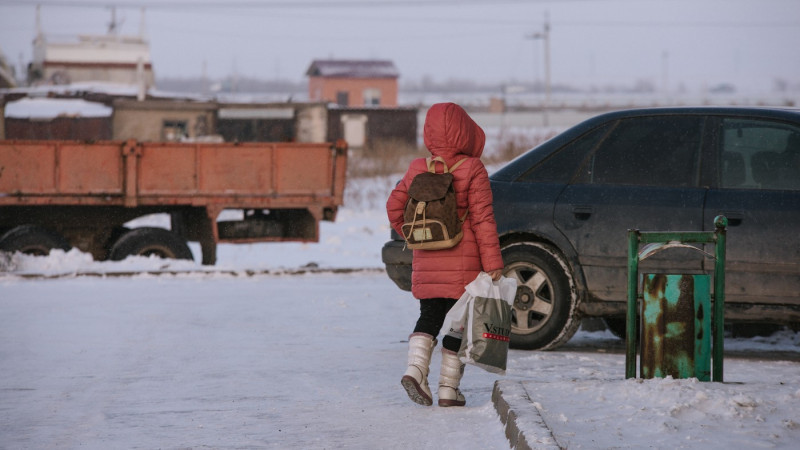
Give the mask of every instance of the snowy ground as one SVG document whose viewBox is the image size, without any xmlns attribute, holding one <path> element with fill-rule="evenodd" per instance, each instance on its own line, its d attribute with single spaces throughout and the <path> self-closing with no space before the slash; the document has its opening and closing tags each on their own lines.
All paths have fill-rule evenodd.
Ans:
<svg viewBox="0 0 800 450">
<path fill-rule="evenodd" d="M 404 370 L 408 329 L 414 318 L 413 304 L 379 272 L 343 275 L 271 276 L 240 277 L 227 275 L 142 276 L 131 278 L 102 278 L 86 277 L 36 281 L 3 280 L 0 308 L 0 448 L 446 448 L 452 445 L 502 448 L 506 443 L 501 424 L 489 400 L 493 377 L 478 373 L 469 379 L 471 408 L 456 410 L 419 407 L 408 400 L 398 381 Z M 440 431 L 456 434 L 446 438 Z"/>
<path fill-rule="evenodd" d="M 381 209 L 390 180 L 350 180 L 347 207 L 341 210 L 336 223 L 323 223 L 320 244 L 221 245 L 217 267 L 209 268 L 192 263 L 136 258 L 116 263 L 97 263 L 77 251 L 36 258 L 16 256 L 6 261 L 0 282 L 0 448 L 467 448 L 507 448 L 508 444 L 490 398 L 493 384 L 498 379 L 513 383 L 530 398 L 528 415 L 539 411 L 560 446 L 574 448 L 797 448 L 800 434 L 800 335 L 786 331 L 769 338 L 726 340 L 726 350 L 751 353 L 783 351 L 787 358 L 764 361 L 731 357 L 725 360 L 726 383 L 700 383 L 693 380 L 624 380 L 624 354 L 619 352 L 621 342 L 606 332 L 580 331 L 567 347 L 553 352 L 512 351 L 505 378 L 469 366 L 462 386 L 468 398 L 468 408 L 424 408 L 409 402 L 398 382 L 405 366 L 406 340 L 417 314 L 416 303 L 380 272 L 380 247 L 390 233 Z M 368 269 L 349 273 L 324 272 L 288 275 L 303 267 Z M 118 273 L 159 270 L 170 274 L 116 277 Z M 529 422 L 528 442 L 537 442 L 539 429 Z M 437 378 L 439 355 L 435 353 L 431 381 Z"/>
<path fill-rule="evenodd" d="M 571 448 L 795 448 L 800 439 L 800 366 L 797 361 L 726 360 L 726 383 L 699 383 L 693 380 L 624 380 L 624 355 L 604 348 L 619 349 L 619 342 L 606 332 L 580 332 L 563 351 L 541 352 L 512 351 L 505 378 L 469 366 L 462 385 L 470 403 L 463 409 L 424 408 L 411 403 L 398 383 L 405 365 L 406 339 L 415 318 L 416 304 L 380 273 L 362 272 L 346 274 L 262 275 L 195 274 L 99 278 L 89 276 L 39 280 L 4 277 L 0 280 L 0 448 L 31 448 L 506 448 L 507 442 L 490 398 L 495 379 L 518 381 L 533 402 L 540 407 L 559 444 Z M 728 340 L 729 349 L 800 351 L 800 339 L 792 332 L 768 339 Z M 431 377 L 437 379 L 439 356 L 436 352 Z M 531 427 L 528 442 L 535 442 L 537 427 Z"/>
</svg>

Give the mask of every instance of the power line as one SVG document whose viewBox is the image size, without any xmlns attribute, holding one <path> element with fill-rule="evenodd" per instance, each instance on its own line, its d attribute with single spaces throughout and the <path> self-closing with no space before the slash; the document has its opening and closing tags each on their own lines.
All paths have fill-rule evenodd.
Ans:
<svg viewBox="0 0 800 450">
<path fill-rule="evenodd" d="M 183 9 L 187 8 L 196 9 L 291 9 L 314 8 L 367 8 L 441 6 L 486 5 L 486 0 L 385 0 L 381 1 L 371 0 L 301 0 L 293 1 L 285 0 L 269 1 L 247 0 L 223 1 L 216 0 L 192 1 L 169 0 L 165 1 L 149 0 L 141 1 L 97 0 L 99 1 L 83 0 L 67 1 L 43 0 L 34 2 L 42 6 L 65 7 L 101 7 L 163 9 Z M 579 0 L 494 0 L 492 4 L 562 3 L 566 1 L 581 1 Z M 33 6 L 30 0 L 0 0 L 0 4 Z"/>
<path fill-rule="evenodd" d="M 792 21 L 772 21 L 768 22 L 734 21 L 717 22 L 707 21 L 611 21 L 604 20 L 600 21 L 555 21 L 552 23 L 562 26 L 589 26 L 612 27 L 755 27 L 759 28 L 764 27 L 796 27 L 800 26 L 800 21 L 796 20 Z"/>
<path fill-rule="evenodd" d="M 486 5 L 486 0 L 295 0 L 260 1 L 256 0 L 245 0 L 223 1 L 216 0 L 194 1 L 168 0 L 164 1 L 150 0 L 137 1 L 133 0 L 40 0 L 33 3 L 29 0 L 0 0 L 0 5 L 33 6 L 37 5 L 62 8 L 104 8 L 162 10 L 173 10 L 191 12 L 202 10 L 212 10 L 275 9 L 285 10 L 358 8 L 373 9 L 392 7 L 405 9 L 416 7 Z M 551 23 L 559 27 L 619 27 L 728 28 L 740 27 L 755 28 L 769 28 L 800 27 L 800 21 L 794 20 L 760 22 L 756 21 L 648 21 L 607 20 L 589 21 L 551 20 Z M 440 23 L 472 23 L 486 25 L 524 25 L 528 20 L 510 19 L 462 19 L 452 16 L 440 18 L 425 16 L 427 17 L 392 17 L 397 21 L 431 22 Z M 567 3 L 582 0 L 494 0 L 491 5 L 506 4 L 517 4 L 522 5 L 534 3 L 545 4 Z M 363 20 L 369 17 L 359 16 L 356 20 Z"/>
</svg>

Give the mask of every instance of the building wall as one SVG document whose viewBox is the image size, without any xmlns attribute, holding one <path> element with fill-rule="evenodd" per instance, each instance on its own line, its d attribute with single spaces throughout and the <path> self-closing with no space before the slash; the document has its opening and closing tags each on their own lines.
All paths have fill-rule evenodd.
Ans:
<svg viewBox="0 0 800 450">
<path fill-rule="evenodd" d="M 264 104 L 248 103 L 250 104 L 221 104 L 217 112 L 217 132 L 227 141 L 249 142 L 253 141 L 264 142 L 294 142 L 317 143 L 325 142 L 327 121 L 327 108 L 325 103 L 303 104 L 282 103 Z"/>
<path fill-rule="evenodd" d="M 44 80 L 58 84 L 65 84 L 89 81 L 101 81 L 132 85 L 144 84 L 145 88 L 151 88 L 156 84 L 151 66 L 143 67 L 141 78 L 136 65 L 128 65 L 78 64 L 45 64 L 42 76 Z"/>
<path fill-rule="evenodd" d="M 343 106 L 357 107 L 372 106 L 365 104 L 364 94 L 366 90 L 373 89 L 380 91 L 380 104 L 374 106 L 387 107 L 396 107 L 398 99 L 398 84 L 396 78 L 335 78 L 309 77 L 309 101 L 324 101 L 337 103 L 337 92 L 348 92 L 348 104 Z"/>
<path fill-rule="evenodd" d="M 52 42 L 39 35 L 34 41 L 34 60 L 31 67 L 32 73 L 28 75 L 35 81 L 39 79 L 58 84 L 64 84 L 85 81 L 103 81 L 136 85 L 143 84 L 146 89 L 154 86 L 154 78 L 149 48 L 149 44 L 143 38 L 136 36 L 98 35 L 94 36 L 84 35 L 78 36 L 76 40 L 68 39 L 64 41 Z"/>
<path fill-rule="evenodd" d="M 348 142 L 350 146 L 356 148 L 361 147 L 368 148 L 382 142 L 399 142 L 412 147 L 417 147 L 418 110 L 414 108 L 336 108 L 328 110 L 328 142 L 334 142 L 339 139 L 348 139 L 347 133 L 359 137 L 363 136 L 363 142 Z M 354 133 L 353 129 L 347 130 L 348 126 L 352 127 L 359 123 L 364 129 Z"/>
<path fill-rule="evenodd" d="M 6 139 L 55 140 L 108 140 L 112 138 L 111 117 L 85 118 L 58 117 L 50 120 L 11 118 L 5 118 L 6 130 Z"/>
<path fill-rule="evenodd" d="M 180 140 L 182 136 L 191 139 L 215 134 L 216 127 L 215 120 L 216 105 L 212 103 L 178 102 L 166 100 L 148 100 L 144 101 L 126 100 L 116 100 L 113 105 L 114 109 L 113 126 L 113 139 L 117 140 L 134 139 L 141 141 L 157 141 Z"/>
<path fill-rule="evenodd" d="M 304 107 L 298 109 L 296 119 L 296 138 L 297 142 L 321 143 L 325 142 L 327 133 L 327 110 L 326 106 L 322 104 L 312 105 Z"/>
</svg>

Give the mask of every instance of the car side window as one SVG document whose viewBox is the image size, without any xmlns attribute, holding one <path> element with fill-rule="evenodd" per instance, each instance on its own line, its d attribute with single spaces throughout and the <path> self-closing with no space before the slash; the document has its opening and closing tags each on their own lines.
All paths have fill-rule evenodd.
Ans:
<svg viewBox="0 0 800 450">
<path fill-rule="evenodd" d="M 800 128 L 780 122 L 757 119 L 726 118 L 722 120 L 721 147 L 718 168 L 720 187 L 725 188 L 800 190 Z"/>
<path fill-rule="evenodd" d="M 612 124 L 605 124 L 588 132 L 564 146 L 520 177 L 519 181 L 528 182 L 559 183 L 568 183 L 585 157 L 608 132 Z"/>
<path fill-rule="evenodd" d="M 620 121 L 617 125 L 597 147 L 593 155 L 587 161 L 577 179 L 578 183 L 620 185 L 661 186 L 687 187 L 699 185 L 699 158 L 702 141 L 702 133 L 705 120 L 704 116 L 650 116 L 632 118 Z"/>
</svg>

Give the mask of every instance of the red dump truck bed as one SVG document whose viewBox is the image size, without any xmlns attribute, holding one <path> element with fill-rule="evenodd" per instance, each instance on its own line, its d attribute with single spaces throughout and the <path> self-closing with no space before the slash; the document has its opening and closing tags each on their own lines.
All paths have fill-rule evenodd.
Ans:
<svg viewBox="0 0 800 450">
<path fill-rule="evenodd" d="M 113 253 L 114 241 L 127 231 L 122 224 L 140 216 L 155 213 L 169 213 L 172 218 L 172 233 L 201 243 L 204 264 L 214 264 L 216 242 L 284 241 L 288 240 L 317 241 L 319 220 L 332 220 L 343 201 L 346 167 L 346 145 L 290 143 L 177 143 L 121 141 L 82 142 L 70 141 L 0 141 L 0 233 L 15 235 L 12 230 L 23 226 L 63 237 L 71 245 L 92 253 L 96 259 L 117 258 Z M 217 223 L 217 217 L 224 209 L 245 210 L 242 221 Z M 25 250 L 11 247 L 0 238 L 0 250 Z"/>
</svg>

